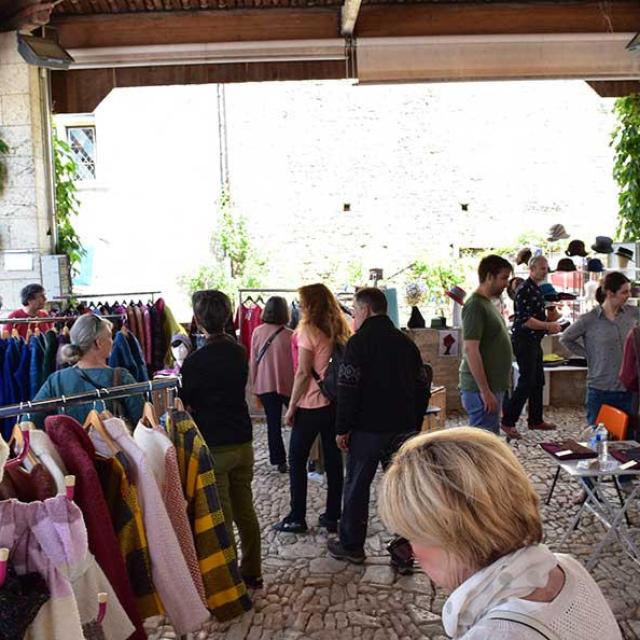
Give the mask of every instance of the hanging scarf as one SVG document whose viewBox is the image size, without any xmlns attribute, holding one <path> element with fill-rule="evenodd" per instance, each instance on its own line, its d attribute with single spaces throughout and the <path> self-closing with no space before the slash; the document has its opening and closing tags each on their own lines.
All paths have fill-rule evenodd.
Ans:
<svg viewBox="0 0 640 640">
<path fill-rule="evenodd" d="M 526 596 L 536 589 L 545 586 L 548 581 L 549 573 L 558 565 L 556 556 L 543 544 L 524 547 L 503 557 L 471 576 L 451 594 L 444 606 L 442 619 L 447 634 L 451 637 L 457 638 L 463 635 L 494 608 L 511 598 L 520 598 Z"/>
</svg>

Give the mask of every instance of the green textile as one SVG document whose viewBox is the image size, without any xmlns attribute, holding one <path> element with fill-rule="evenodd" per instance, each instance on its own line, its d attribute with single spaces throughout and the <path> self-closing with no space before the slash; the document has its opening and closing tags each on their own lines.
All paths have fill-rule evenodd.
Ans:
<svg viewBox="0 0 640 640">
<path fill-rule="evenodd" d="M 259 525 L 253 504 L 252 483 L 254 468 L 254 456 L 253 443 L 249 442 L 241 445 L 227 446 L 211 448 L 211 452 L 221 505 L 232 543 L 237 550 L 233 528 L 230 523 L 235 522 L 239 532 L 242 552 L 238 557 L 242 558 L 240 569 L 243 578 L 261 578 L 261 539 Z"/>
<path fill-rule="evenodd" d="M 480 340 L 480 352 L 489 387 L 494 393 L 506 391 L 509 387 L 513 355 L 511 340 L 504 321 L 496 307 L 488 298 L 475 293 L 464 304 L 462 312 L 462 325 L 463 340 Z M 460 389 L 466 391 L 479 391 L 478 386 L 470 370 L 465 349 L 460 367 Z"/>
</svg>

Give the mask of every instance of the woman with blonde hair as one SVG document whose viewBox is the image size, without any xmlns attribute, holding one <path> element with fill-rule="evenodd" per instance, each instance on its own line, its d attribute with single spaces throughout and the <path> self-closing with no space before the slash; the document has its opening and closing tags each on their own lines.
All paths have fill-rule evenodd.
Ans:
<svg viewBox="0 0 640 640">
<path fill-rule="evenodd" d="M 285 418 L 286 423 L 292 425 L 289 452 L 291 512 L 281 521 L 274 525 L 274 530 L 292 533 L 303 533 L 307 531 L 306 514 L 307 482 L 306 464 L 313 441 L 320 435 L 325 459 L 325 468 L 327 476 L 327 497 L 326 510 L 319 518 L 319 525 L 333 532 L 337 531 L 337 523 L 340 518 L 343 482 L 343 470 L 341 454 L 335 440 L 335 410 L 333 405 L 323 393 L 317 379 L 324 379 L 335 345 L 345 346 L 351 331 L 335 297 L 325 285 L 319 283 L 301 287 L 298 291 L 300 302 L 301 320 L 295 332 L 298 349 L 298 367 L 295 375 L 291 398 Z"/>
<path fill-rule="evenodd" d="M 450 637 L 468 640 L 582 640 L 586 638 L 621 640 L 619 627 L 599 587 L 580 563 L 569 555 L 552 553 L 541 541 L 543 536 L 538 497 L 523 468 L 508 446 L 493 434 L 469 426 L 415 436 L 402 446 L 382 481 L 379 510 L 385 525 L 408 540 L 416 558 L 433 583 L 451 592 L 442 613 L 444 627 Z"/>
</svg>

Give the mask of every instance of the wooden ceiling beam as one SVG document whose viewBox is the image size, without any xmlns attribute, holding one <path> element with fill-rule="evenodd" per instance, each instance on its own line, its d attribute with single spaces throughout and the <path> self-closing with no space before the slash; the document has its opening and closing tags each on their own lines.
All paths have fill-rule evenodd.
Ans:
<svg viewBox="0 0 640 640">
<path fill-rule="evenodd" d="M 640 94 L 640 81 L 630 80 L 622 81 L 588 81 L 587 83 L 600 97 L 613 98 L 628 96 L 634 94 Z"/>
<path fill-rule="evenodd" d="M 356 37 L 395 37 L 461 35 L 574 33 L 637 32 L 640 28 L 640 3 L 635 0 L 616 2 L 550 2 L 545 4 L 509 2 L 501 3 L 464 3 L 393 5 L 365 5 L 361 8 L 355 33 Z"/>
<path fill-rule="evenodd" d="M 322 39 L 339 37 L 340 27 L 339 7 L 332 8 L 223 11 L 159 12 L 127 14 L 105 14 L 86 16 L 54 16 L 51 23 L 58 31 L 60 44 L 67 49 L 81 48 L 200 43 Z"/>
<path fill-rule="evenodd" d="M 607 2 L 497 3 L 439 3 L 376 5 L 364 5 L 356 12 L 356 0 L 345 0 L 343 16 L 340 7 L 199 11 L 150 12 L 113 14 L 53 16 L 51 24 L 58 29 L 61 44 L 66 48 L 103 47 L 213 42 L 233 42 L 318 39 L 339 37 L 343 28 L 356 19 L 354 36 L 359 37 L 399 37 L 453 35 L 630 32 L 640 30 L 640 1 Z"/>
</svg>

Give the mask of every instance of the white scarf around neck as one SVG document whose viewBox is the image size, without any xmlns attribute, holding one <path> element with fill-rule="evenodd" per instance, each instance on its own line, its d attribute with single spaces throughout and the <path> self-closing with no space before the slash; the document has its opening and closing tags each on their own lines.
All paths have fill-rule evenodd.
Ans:
<svg viewBox="0 0 640 640">
<path fill-rule="evenodd" d="M 536 589 L 545 586 L 548 581 L 549 574 L 557 564 L 557 558 L 545 545 L 540 544 L 525 547 L 503 557 L 471 576 L 450 595 L 445 604 L 442 617 L 445 630 L 450 637 L 457 638 L 463 635 L 491 610 L 508 599 L 526 596 Z"/>
</svg>

